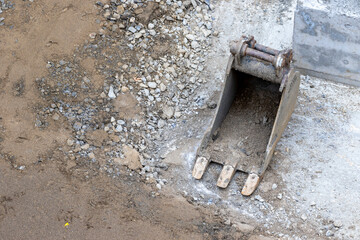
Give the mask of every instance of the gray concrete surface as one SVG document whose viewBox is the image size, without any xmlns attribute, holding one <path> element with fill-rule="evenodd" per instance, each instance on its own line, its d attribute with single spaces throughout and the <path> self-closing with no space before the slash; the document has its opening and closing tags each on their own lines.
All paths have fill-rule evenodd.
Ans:
<svg viewBox="0 0 360 240">
<path fill-rule="evenodd" d="M 360 2 L 357 0 L 298 0 L 304 7 L 316 9 L 328 12 L 330 16 L 331 15 L 346 15 L 352 17 L 359 17 L 360 13 Z"/>
<path fill-rule="evenodd" d="M 172 142 L 169 147 L 175 151 L 169 154 L 168 162 L 180 166 L 172 170 L 178 189 L 202 204 L 215 204 L 226 210 L 231 222 L 247 221 L 255 225 L 264 232 L 279 239 L 360 239 L 360 212 L 359 178 L 360 168 L 360 145 L 360 89 L 305 76 L 303 76 L 297 106 L 286 130 L 278 146 L 272 162 L 261 184 L 252 197 L 248 198 L 241 196 L 240 191 L 246 176 L 238 173 L 227 189 L 223 190 L 216 187 L 217 177 L 220 171 L 218 166 L 211 166 L 202 181 L 195 181 L 191 175 L 195 154 L 203 132 L 211 118 L 211 113 L 202 117 L 194 116 L 192 122 L 198 129 L 195 137 L 185 142 L 179 141 Z M 213 51 L 206 60 L 208 64 L 207 72 L 204 71 L 204 78 L 209 79 L 201 94 L 209 98 L 220 88 L 229 54 L 229 42 L 244 34 L 254 35 L 258 42 L 279 49 L 292 47 L 293 19 L 296 1 L 271 0 L 267 1 L 237 1 L 218 1 L 214 3 L 215 8 L 213 13 L 215 30 L 220 32 L 219 36 L 213 40 Z M 185 133 L 189 129 L 181 129 Z"/>
</svg>

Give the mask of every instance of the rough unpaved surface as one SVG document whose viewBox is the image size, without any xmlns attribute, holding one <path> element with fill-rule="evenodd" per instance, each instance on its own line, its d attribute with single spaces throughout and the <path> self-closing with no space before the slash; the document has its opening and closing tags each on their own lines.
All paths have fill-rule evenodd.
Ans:
<svg viewBox="0 0 360 240">
<path fill-rule="evenodd" d="M 7 185 L 1 187 L 0 211 L 1 229 L 1 239 L 201 239 L 224 238 L 231 239 L 229 229 L 224 227 L 219 216 L 206 209 L 192 205 L 181 196 L 156 196 L 149 186 L 140 181 L 138 177 L 122 177 L 114 180 L 101 174 L 88 181 L 83 181 L 65 169 L 61 169 L 61 164 L 54 163 L 41 165 L 24 173 L 19 173 L 9 169 L 8 164 L 1 163 L 1 181 Z M 65 223 L 69 223 L 68 227 L 64 227 Z M 240 233 L 234 233 L 234 237 Z M 9 183 L 8 179 L 13 179 Z"/>
<path fill-rule="evenodd" d="M 158 178 L 153 169 L 168 167 L 160 164 L 149 166 L 142 171 L 154 172 L 149 177 L 139 175 L 140 168 L 144 169 L 141 163 L 148 155 L 139 155 L 145 142 L 146 129 L 141 124 L 151 116 L 144 116 L 145 102 L 139 103 L 131 83 L 138 85 L 137 81 L 141 81 L 138 65 L 144 55 L 139 49 L 127 46 L 130 41 L 126 37 L 127 30 L 115 29 L 106 37 L 100 28 L 109 24 L 103 15 L 109 7 L 89 1 L 16 1 L 12 3 L 1 1 L 3 21 L 0 31 L 1 62 L 0 66 L 1 104 L 0 109 L 1 143 L 0 182 L 0 231 L 1 239 L 217 239 L 221 238 L 232 239 L 249 234 L 239 232 L 223 224 L 223 218 L 215 207 L 206 208 L 189 203 L 187 197 L 179 193 L 162 194 L 158 192 L 164 182 Z M 155 60 L 174 51 L 174 36 L 154 36 L 150 54 Z M 159 9 L 160 4 L 151 2 L 145 10 L 139 6 L 139 20 L 146 26 L 152 20 L 160 17 L 165 13 Z M 120 4 L 112 4 L 115 9 L 120 5 L 119 12 L 125 18 L 118 21 L 131 25 L 133 13 L 124 14 Z M 172 107 L 168 112 L 162 111 L 158 114 L 167 114 L 161 124 L 174 115 Z M 143 127 L 144 132 L 131 128 L 131 120 L 135 127 Z M 131 4 L 125 5 L 125 11 L 134 11 Z M 111 96 L 110 87 L 115 89 Z"/>
<path fill-rule="evenodd" d="M 161 1 L 138 3 L 131 1 L 106 1 L 0 0 L 0 182 L 0 239 L 285 239 L 358 239 L 359 223 L 359 191 L 350 191 L 360 187 L 357 179 L 359 168 L 359 90 L 306 77 L 303 81 L 297 107 L 262 184 L 252 197 L 246 198 L 239 193 L 245 177 L 238 173 L 227 189 L 221 190 L 215 187 L 219 166 L 211 166 L 201 182 L 191 179 L 194 154 L 204 131 L 211 120 L 228 57 L 228 42 L 243 33 L 252 34 L 262 43 L 277 48 L 291 47 L 291 24 L 294 2 L 272 1 Z"/>
</svg>

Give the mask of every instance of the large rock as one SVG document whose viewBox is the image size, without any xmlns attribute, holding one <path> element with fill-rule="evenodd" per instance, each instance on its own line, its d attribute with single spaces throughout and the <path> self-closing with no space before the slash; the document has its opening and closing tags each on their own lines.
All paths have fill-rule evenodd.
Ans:
<svg viewBox="0 0 360 240">
<path fill-rule="evenodd" d="M 107 140 L 108 136 L 108 133 L 101 129 L 97 130 L 94 131 L 86 133 L 86 137 L 88 141 L 88 142 L 97 147 L 101 147 L 103 143 Z"/>
<path fill-rule="evenodd" d="M 140 161 L 140 155 L 136 150 L 131 147 L 127 146 L 124 146 L 123 150 L 125 157 L 124 159 L 119 158 L 115 158 L 114 161 L 115 162 L 121 165 L 124 165 L 128 167 L 129 169 L 134 170 L 141 169 L 142 167 L 142 165 Z"/>
<path fill-rule="evenodd" d="M 166 105 L 167 106 L 164 106 L 162 110 L 163 112 L 162 117 L 166 119 L 170 119 L 174 114 L 174 108 Z"/>
<path fill-rule="evenodd" d="M 250 233 L 254 231 L 255 227 L 247 224 L 241 223 L 235 223 L 237 224 L 233 224 L 236 226 L 237 230 L 241 232 L 246 234 Z"/>
<path fill-rule="evenodd" d="M 274 240 L 276 239 L 271 237 L 267 237 L 260 235 L 256 236 L 255 235 L 251 236 L 250 237 L 248 240 Z"/>
<path fill-rule="evenodd" d="M 114 98 L 113 103 L 114 111 L 119 113 L 119 115 L 115 118 L 120 119 L 138 119 L 138 121 L 141 117 L 140 115 L 141 109 L 137 100 L 130 92 L 126 92 L 128 93 L 120 94 L 115 100 Z"/>
<path fill-rule="evenodd" d="M 163 14 L 160 8 L 159 9 L 159 4 L 155 2 L 148 2 L 146 7 L 142 9 L 144 10 L 143 11 L 138 13 L 137 17 L 139 21 L 140 22 L 144 25 L 146 26 L 151 21 L 156 18 L 158 18 Z"/>
</svg>

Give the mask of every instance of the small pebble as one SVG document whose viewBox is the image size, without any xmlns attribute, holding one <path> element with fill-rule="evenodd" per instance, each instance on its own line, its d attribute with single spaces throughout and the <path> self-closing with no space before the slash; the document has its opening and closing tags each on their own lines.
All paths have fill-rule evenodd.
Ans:
<svg viewBox="0 0 360 240">
<path fill-rule="evenodd" d="M 109 90 L 108 97 L 112 99 L 116 98 L 116 96 L 114 92 L 114 90 L 112 86 L 110 86 Z"/>
<path fill-rule="evenodd" d="M 85 144 L 81 146 L 81 149 L 85 150 L 89 149 L 90 145 L 89 144 Z"/>
<path fill-rule="evenodd" d="M 157 86 L 158 85 L 154 82 L 148 82 L 148 86 L 151 88 L 155 89 Z"/>
<path fill-rule="evenodd" d="M 335 221 L 334 221 L 333 225 L 338 228 L 341 228 L 343 225 L 341 221 L 337 220 Z"/>
<path fill-rule="evenodd" d="M 328 230 L 325 235 L 328 237 L 334 236 L 334 232 L 333 232 L 330 230 Z"/>
<path fill-rule="evenodd" d="M 67 145 L 70 146 L 72 146 L 74 144 L 74 140 L 70 139 L 67 140 Z"/>
<path fill-rule="evenodd" d="M 55 121 L 59 120 L 60 117 L 59 114 L 55 113 L 54 115 L 53 113 L 52 119 Z"/>
</svg>

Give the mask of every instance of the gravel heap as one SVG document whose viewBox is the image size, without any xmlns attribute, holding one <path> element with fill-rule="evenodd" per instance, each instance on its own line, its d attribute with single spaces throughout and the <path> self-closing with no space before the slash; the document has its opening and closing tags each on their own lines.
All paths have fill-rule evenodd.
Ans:
<svg viewBox="0 0 360 240">
<path fill-rule="evenodd" d="M 90 33 L 89 39 L 83 46 L 78 48 L 71 58 L 48 62 L 49 75 L 36 80 L 42 95 L 49 105 L 39 107 L 35 126 L 46 129 L 51 121 L 63 121 L 68 124 L 74 135 L 67 142 L 69 149 L 63 149 L 64 153 L 79 166 L 94 166 L 112 176 L 121 175 L 121 165 L 125 165 L 131 174 L 136 171 L 143 175 L 147 181 L 154 182 L 159 189 L 167 182 L 159 176 L 160 169 L 167 169 L 167 165 L 161 162 L 160 150 L 169 135 L 173 131 L 190 116 L 205 105 L 205 98 L 198 94 L 198 89 L 206 82 L 203 78 L 204 63 L 212 35 L 218 35 L 212 30 L 211 5 L 206 1 L 160 1 L 140 3 L 112 0 L 106 4 L 99 1 L 96 4 L 102 17 L 96 21 L 101 27 L 98 32 Z M 91 58 L 95 61 L 96 74 L 101 76 L 101 83 L 98 87 L 95 74 L 87 72 L 81 65 L 81 61 Z M 91 176 L 85 173 L 86 178 Z"/>
<path fill-rule="evenodd" d="M 9 9 L 13 9 L 15 4 L 11 1 L 5 0 L 0 0 L 0 27 L 1 26 L 5 24 L 4 22 L 5 18 L 1 16 L 1 14 L 5 11 Z"/>
</svg>

